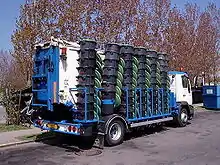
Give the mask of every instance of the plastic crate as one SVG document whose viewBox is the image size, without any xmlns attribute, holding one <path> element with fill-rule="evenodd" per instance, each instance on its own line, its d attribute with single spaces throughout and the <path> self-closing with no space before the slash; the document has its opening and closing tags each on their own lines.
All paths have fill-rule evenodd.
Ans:
<svg viewBox="0 0 220 165">
<path fill-rule="evenodd" d="M 204 107 L 208 109 L 213 109 L 220 110 L 220 86 L 216 85 L 218 86 L 203 86 L 203 97 Z"/>
</svg>

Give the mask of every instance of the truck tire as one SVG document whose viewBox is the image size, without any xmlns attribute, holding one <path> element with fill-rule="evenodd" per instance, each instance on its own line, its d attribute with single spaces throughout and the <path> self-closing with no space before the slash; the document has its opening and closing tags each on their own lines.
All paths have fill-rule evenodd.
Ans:
<svg viewBox="0 0 220 165">
<path fill-rule="evenodd" d="M 117 145 L 123 142 L 125 131 L 125 127 L 123 123 L 119 120 L 113 120 L 109 125 L 107 129 L 108 129 L 107 133 L 105 137 L 105 142 L 106 140 L 107 145 L 112 146 Z"/>
<path fill-rule="evenodd" d="M 190 108 L 189 116 L 189 120 L 192 120 L 193 119 L 195 115 L 195 111 L 193 106 L 188 107 Z"/>
<path fill-rule="evenodd" d="M 187 125 L 189 117 L 188 118 L 188 113 L 186 108 L 182 107 L 180 111 L 180 112 L 176 118 L 176 122 L 179 127 L 185 127 Z"/>
</svg>

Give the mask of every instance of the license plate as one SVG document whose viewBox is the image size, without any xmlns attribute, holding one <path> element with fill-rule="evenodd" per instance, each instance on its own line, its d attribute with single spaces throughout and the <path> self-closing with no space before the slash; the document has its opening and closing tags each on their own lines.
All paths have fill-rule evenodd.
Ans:
<svg viewBox="0 0 220 165">
<path fill-rule="evenodd" d="M 53 129 L 58 129 L 60 127 L 56 124 L 52 124 L 51 123 L 47 124 L 47 127 Z"/>
</svg>

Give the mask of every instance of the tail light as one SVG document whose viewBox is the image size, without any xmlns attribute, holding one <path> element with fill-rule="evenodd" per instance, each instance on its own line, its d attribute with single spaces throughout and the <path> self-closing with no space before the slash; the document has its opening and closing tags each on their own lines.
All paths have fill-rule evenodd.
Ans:
<svg viewBox="0 0 220 165">
<path fill-rule="evenodd" d="M 43 122 L 42 120 L 37 120 L 36 123 L 37 125 L 42 126 Z"/>
<path fill-rule="evenodd" d="M 67 55 L 67 48 L 61 48 L 61 55 Z"/>
<path fill-rule="evenodd" d="M 78 128 L 78 132 L 81 134 L 79 135 L 83 135 L 85 132 L 83 128 L 79 129 Z"/>
<path fill-rule="evenodd" d="M 61 48 L 61 53 L 60 57 L 64 60 L 68 59 L 67 58 L 67 48 Z"/>
<path fill-rule="evenodd" d="M 78 128 L 74 126 L 69 126 L 68 129 L 69 132 L 77 132 L 78 130 Z"/>
</svg>

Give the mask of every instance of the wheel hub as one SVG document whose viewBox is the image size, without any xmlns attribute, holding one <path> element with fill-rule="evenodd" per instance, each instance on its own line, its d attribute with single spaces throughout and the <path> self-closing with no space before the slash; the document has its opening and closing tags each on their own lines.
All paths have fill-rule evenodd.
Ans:
<svg viewBox="0 0 220 165">
<path fill-rule="evenodd" d="M 187 122 L 188 118 L 187 114 L 184 112 L 182 112 L 181 115 L 181 119 L 183 122 Z"/>
<path fill-rule="evenodd" d="M 113 139 L 111 140 L 118 140 L 120 138 L 122 131 L 120 125 L 117 123 L 113 124 L 110 128 L 110 135 L 112 136 L 109 136 Z"/>
</svg>

